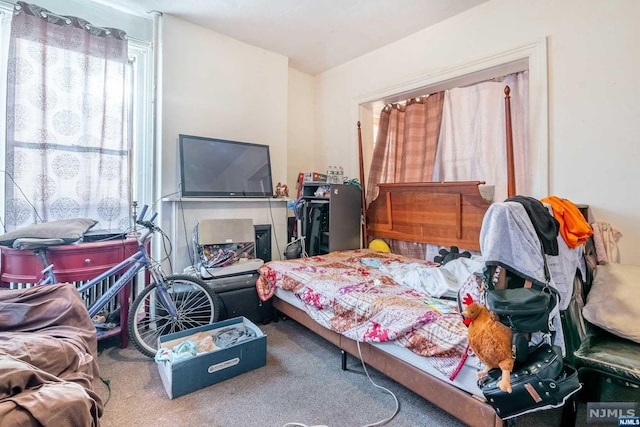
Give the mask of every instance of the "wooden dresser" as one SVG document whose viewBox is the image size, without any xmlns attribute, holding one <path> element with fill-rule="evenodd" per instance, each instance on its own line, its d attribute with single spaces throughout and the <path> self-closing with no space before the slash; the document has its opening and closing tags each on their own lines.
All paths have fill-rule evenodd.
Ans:
<svg viewBox="0 0 640 427">
<path fill-rule="evenodd" d="M 136 252 L 138 248 L 136 238 L 124 239 L 56 246 L 47 249 L 48 261 L 54 265 L 54 271 L 58 282 L 70 282 L 78 284 L 89 280 L 106 271 Z M 41 280 L 43 267 L 39 258 L 31 251 L 22 251 L 7 247 L 0 246 L 0 287 L 9 288 L 22 288 L 31 286 Z M 104 339 L 119 334 L 121 338 L 121 347 L 125 348 L 128 344 L 128 331 L 126 325 L 131 295 L 136 287 L 129 283 L 119 292 L 117 297 L 105 307 L 110 311 L 118 307 L 120 311 L 120 326 L 98 334 L 98 339 Z M 83 297 L 86 304 L 90 304 L 108 287 L 116 281 L 112 278 L 106 280 L 87 291 Z"/>
</svg>

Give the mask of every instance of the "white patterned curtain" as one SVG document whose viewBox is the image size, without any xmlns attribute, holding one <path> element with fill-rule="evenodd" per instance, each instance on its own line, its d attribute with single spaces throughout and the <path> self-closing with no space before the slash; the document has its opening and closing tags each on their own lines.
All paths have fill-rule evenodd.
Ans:
<svg viewBox="0 0 640 427">
<path fill-rule="evenodd" d="M 80 18 L 56 15 L 36 5 L 17 2 L 12 20 L 8 63 L 6 163 L 6 227 L 8 231 L 38 222 L 80 217 L 92 218 L 100 222 L 95 228 L 129 228 L 129 208 L 131 200 L 126 71 L 128 60 L 126 34 L 118 29 L 97 27 Z"/>
<path fill-rule="evenodd" d="M 530 195 L 532 190 L 531 159 L 533 155 L 528 136 L 529 99 L 528 90 L 528 71 L 521 71 L 493 81 L 487 81 L 469 86 L 448 90 L 445 94 L 440 133 L 432 181 L 461 181 L 472 180 L 485 181 L 487 185 L 494 186 L 494 201 L 503 201 L 507 196 L 507 161 L 506 150 L 504 91 L 506 84 L 511 88 L 511 106 L 516 178 L 516 190 L 518 195 Z"/>
</svg>

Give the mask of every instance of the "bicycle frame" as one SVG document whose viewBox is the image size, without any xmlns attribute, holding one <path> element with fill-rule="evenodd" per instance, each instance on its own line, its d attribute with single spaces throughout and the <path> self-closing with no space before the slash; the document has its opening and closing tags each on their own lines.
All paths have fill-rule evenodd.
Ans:
<svg viewBox="0 0 640 427">
<path fill-rule="evenodd" d="M 144 229 L 137 238 L 138 242 L 138 251 L 126 259 L 78 287 L 77 290 L 81 294 L 97 285 L 104 280 L 114 275 L 126 267 L 129 266 L 116 281 L 111 287 L 88 307 L 89 316 L 92 318 L 99 313 L 102 308 L 137 274 L 144 269 L 148 269 L 152 277 L 158 284 L 164 283 L 163 275 L 159 270 L 160 267 L 152 268 L 146 250 L 144 246 L 152 232 L 150 229 Z M 46 267 L 42 270 L 43 278 L 37 285 L 43 285 L 52 284 L 57 282 L 53 269 L 53 264 L 49 263 L 43 250 L 37 250 L 36 252 Z M 175 306 L 171 303 L 164 286 L 158 286 L 156 289 L 159 299 L 172 318 L 176 318 L 177 314 Z"/>
<path fill-rule="evenodd" d="M 39 249 L 34 251 L 38 256 L 45 267 L 40 273 L 44 276 L 38 283 L 38 285 L 45 285 L 52 284 L 56 283 L 55 275 L 53 272 L 53 264 L 49 263 L 46 257 L 46 253 L 43 249 Z"/>
<path fill-rule="evenodd" d="M 116 281 L 109 289 L 92 304 L 88 308 L 89 316 L 93 318 L 134 276 L 148 265 L 148 257 L 143 249 L 139 249 L 136 253 L 86 283 L 78 287 L 78 292 L 82 293 L 90 289 L 105 279 L 113 275 L 127 266 L 132 265 Z"/>
</svg>

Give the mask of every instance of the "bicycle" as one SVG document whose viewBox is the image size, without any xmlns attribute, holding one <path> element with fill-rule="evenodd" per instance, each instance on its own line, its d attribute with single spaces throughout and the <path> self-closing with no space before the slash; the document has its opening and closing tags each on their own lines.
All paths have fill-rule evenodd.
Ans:
<svg viewBox="0 0 640 427">
<path fill-rule="evenodd" d="M 146 249 L 147 242 L 155 232 L 164 233 L 154 222 L 156 213 L 148 220 L 144 220 L 148 206 L 144 205 L 135 223 L 141 226 L 141 230 L 137 237 L 138 250 L 125 260 L 78 287 L 78 292 L 85 293 L 106 279 L 123 271 L 115 283 L 87 308 L 90 317 L 94 318 L 122 288 L 142 270 L 148 270 L 152 280 L 132 302 L 127 320 L 128 334 L 135 347 L 143 354 L 149 357 L 154 357 L 158 350 L 158 340 L 161 335 L 177 332 L 217 321 L 220 313 L 220 299 L 209 286 L 200 278 L 187 275 L 163 275 L 160 264 L 152 261 Z M 62 239 L 19 238 L 14 241 L 13 248 L 21 250 L 31 250 L 39 257 L 43 264 L 42 277 L 36 285 L 40 286 L 57 283 L 52 264 L 47 259 L 46 251 L 48 247 L 66 244 Z"/>
</svg>

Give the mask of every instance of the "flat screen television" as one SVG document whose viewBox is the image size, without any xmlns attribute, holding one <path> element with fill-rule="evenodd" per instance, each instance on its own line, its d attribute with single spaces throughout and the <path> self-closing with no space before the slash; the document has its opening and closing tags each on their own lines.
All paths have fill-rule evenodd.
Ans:
<svg viewBox="0 0 640 427">
<path fill-rule="evenodd" d="M 251 143 L 187 135 L 179 134 L 179 155 L 181 182 L 181 193 L 183 197 L 273 197 L 273 191 L 269 146 Z"/>
</svg>

